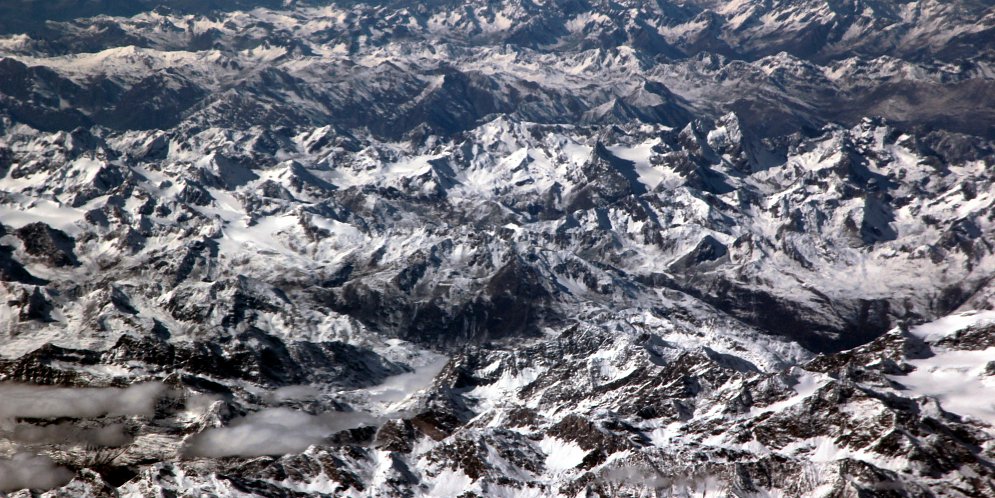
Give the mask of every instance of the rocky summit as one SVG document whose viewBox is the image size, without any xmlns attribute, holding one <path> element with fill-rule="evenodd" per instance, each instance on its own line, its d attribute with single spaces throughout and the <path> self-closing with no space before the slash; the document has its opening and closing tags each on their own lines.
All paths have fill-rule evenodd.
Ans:
<svg viewBox="0 0 995 498">
<path fill-rule="evenodd" d="M 0 10 L 0 497 L 721 497 L 752 498 L 995 497 L 995 4 L 980 0 L 383 0 L 205 0 L 7 0 Z"/>
</svg>

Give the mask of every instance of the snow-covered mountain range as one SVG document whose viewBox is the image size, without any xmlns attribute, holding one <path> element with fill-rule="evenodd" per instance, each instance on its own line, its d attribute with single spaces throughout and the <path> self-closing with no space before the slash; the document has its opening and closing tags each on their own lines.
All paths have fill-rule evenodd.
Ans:
<svg viewBox="0 0 995 498">
<path fill-rule="evenodd" d="M 983 1 L 716 1 L 259 2 L 66 2 L 58 14 L 42 13 L 24 1 L 0 9 L 0 211 L 0 495 L 25 496 L 730 496 L 740 497 L 995 496 L 995 98 L 995 7 Z"/>
</svg>

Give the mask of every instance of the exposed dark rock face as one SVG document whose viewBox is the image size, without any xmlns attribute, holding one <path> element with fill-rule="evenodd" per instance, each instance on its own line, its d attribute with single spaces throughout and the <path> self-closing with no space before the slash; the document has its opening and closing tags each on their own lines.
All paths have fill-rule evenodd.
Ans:
<svg viewBox="0 0 995 498">
<path fill-rule="evenodd" d="M 48 264 L 55 267 L 74 266 L 79 264 L 74 253 L 75 240 L 65 233 L 40 222 L 36 222 L 22 227 L 13 232 L 22 242 L 26 253 L 40 258 Z"/>
<path fill-rule="evenodd" d="M 17 282 L 34 285 L 41 285 L 46 282 L 39 278 L 32 276 L 24 267 L 24 266 L 13 257 L 14 248 L 10 246 L 0 246 L 0 280 L 7 282 Z"/>
<path fill-rule="evenodd" d="M 32 320 L 44 322 L 51 321 L 51 317 L 52 305 L 42 293 L 39 287 L 35 287 L 32 291 L 23 290 L 20 298 L 9 303 L 20 308 L 18 315 L 19 321 L 27 321 Z"/>
</svg>

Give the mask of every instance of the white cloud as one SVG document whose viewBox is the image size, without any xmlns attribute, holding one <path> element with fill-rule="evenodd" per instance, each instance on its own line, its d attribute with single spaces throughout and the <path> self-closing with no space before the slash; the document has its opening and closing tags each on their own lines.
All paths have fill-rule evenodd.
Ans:
<svg viewBox="0 0 995 498">
<path fill-rule="evenodd" d="M 400 374 L 388 377 L 382 384 L 365 389 L 369 394 L 369 400 L 373 402 L 392 403 L 401 401 L 416 392 L 430 387 L 435 378 L 444 368 L 448 364 L 449 358 L 439 354 L 428 363 L 410 372 Z"/>
<path fill-rule="evenodd" d="M 59 487 L 69 482 L 74 474 L 67 469 L 56 466 L 49 458 L 23 453 L 13 455 L 12 459 L 0 459 L 0 492 L 12 491 L 26 488 L 44 490 Z"/>
<path fill-rule="evenodd" d="M 0 384 L 0 419 L 19 418 L 56 418 L 60 417 L 87 418 L 109 415 L 149 415 L 153 413 L 155 405 L 166 389 L 162 383 L 153 382 L 133 385 L 126 388 L 70 388 L 17 384 Z"/>
<path fill-rule="evenodd" d="M 290 386 L 282 387 L 275 390 L 267 397 L 269 401 L 277 403 L 288 401 L 304 401 L 316 399 L 320 396 L 320 391 L 315 387 L 303 385 Z"/>
<path fill-rule="evenodd" d="M 377 415 L 366 412 L 331 412 L 315 415 L 286 408 L 273 408 L 264 410 L 233 421 L 230 426 L 205 430 L 190 439 L 184 450 L 185 456 L 194 457 L 255 456 L 278 455 L 302 452 L 308 447 L 339 431 L 373 425 L 379 425 L 385 420 L 407 416 L 394 405 L 406 399 L 414 393 L 430 386 L 433 380 L 448 362 L 448 358 L 441 355 L 432 355 L 429 361 L 413 371 L 389 377 L 382 384 L 361 390 Z M 320 396 L 320 391 L 308 386 L 291 386 L 279 389 L 270 394 L 268 401 L 304 400 Z"/>
<path fill-rule="evenodd" d="M 252 456 L 275 455 L 303 452 L 307 447 L 320 442 L 323 438 L 340 431 L 380 423 L 380 419 L 363 412 L 328 412 L 317 416 L 286 408 L 273 408 L 260 411 L 234 421 L 227 427 L 209 429 L 191 438 L 184 451 L 186 456 L 195 457 Z"/>
<path fill-rule="evenodd" d="M 11 438 L 18 443 L 35 444 L 82 444 L 101 447 L 119 447 L 131 443 L 132 439 L 126 432 L 123 424 L 113 424 L 101 427 L 83 428 L 73 423 L 64 422 L 50 425 L 17 424 L 14 428 Z"/>
</svg>

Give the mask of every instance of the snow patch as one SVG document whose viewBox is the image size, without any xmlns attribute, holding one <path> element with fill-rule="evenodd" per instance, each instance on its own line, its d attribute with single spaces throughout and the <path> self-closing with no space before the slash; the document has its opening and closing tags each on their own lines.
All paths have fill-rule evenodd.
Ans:
<svg viewBox="0 0 995 498">
<path fill-rule="evenodd" d="M 987 374 L 986 369 L 989 363 L 995 361 L 995 346 L 979 351 L 952 351 L 940 352 L 930 358 L 909 361 L 917 370 L 903 376 L 889 376 L 893 380 L 901 384 L 907 389 L 919 395 L 932 397 L 938 400 L 944 410 L 968 417 L 995 427 L 995 376 Z"/>
<path fill-rule="evenodd" d="M 937 320 L 914 327 L 909 331 L 914 335 L 928 342 L 934 342 L 969 327 L 982 325 L 995 324 L 995 311 L 974 311 L 951 315 L 942 318 Z M 995 356 L 991 359 L 995 360 Z"/>
<path fill-rule="evenodd" d="M 561 472 L 576 468 L 577 466 L 581 464 L 588 451 L 580 447 L 577 443 L 564 441 L 558 438 L 547 437 L 538 443 L 540 448 L 546 455 L 545 465 L 547 469 Z"/>
</svg>

